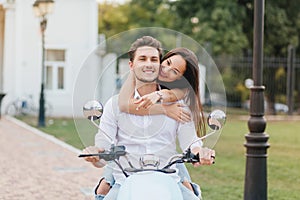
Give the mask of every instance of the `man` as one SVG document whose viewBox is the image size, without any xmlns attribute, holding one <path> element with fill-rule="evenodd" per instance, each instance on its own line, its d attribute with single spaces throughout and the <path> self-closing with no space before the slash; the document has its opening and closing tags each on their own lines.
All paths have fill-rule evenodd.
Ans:
<svg viewBox="0 0 300 200">
<path fill-rule="evenodd" d="M 117 145 L 124 145 L 129 155 L 129 159 L 134 166 L 138 166 L 139 158 L 146 154 L 154 154 L 160 158 L 160 166 L 164 166 L 172 155 L 176 154 L 176 138 L 178 138 L 181 147 L 184 151 L 191 143 L 197 139 L 195 127 L 192 121 L 187 123 L 180 123 L 164 115 L 139 116 L 126 113 L 120 112 L 118 104 L 118 97 L 114 96 L 106 104 L 101 120 L 99 131 L 95 138 L 95 143 L 97 147 L 103 147 L 95 150 L 100 152 L 104 149 L 109 149 L 111 142 L 107 140 L 103 132 L 107 134 L 117 142 Z M 159 41 L 149 36 L 145 36 L 135 41 L 132 45 L 129 52 L 130 59 L 129 63 L 130 69 L 134 72 L 136 89 L 135 94 L 135 99 L 147 94 L 160 90 L 159 86 L 156 82 L 159 72 L 161 53 L 161 46 Z M 112 170 L 115 183 L 104 199 L 116 199 L 120 185 L 125 181 L 125 176 L 116 166 Z M 200 144 L 196 143 L 192 146 L 192 152 L 200 154 L 202 164 L 212 164 L 214 155 L 214 150 L 202 149 Z M 180 183 L 178 173 L 170 174 L 178 183 L 184 198 L 188 200 L 198 199 L 193 192 L 187 189 Z M 96 166 L 100 166 L 98 158 L 94 157 L 85 159 Z M 87 153 L 93 153 L 95 148 L 88 147 L 83 151 Z M 120 158 L 120 162 L 123 164 L 127 162 Z M 201 163 L 196 163 L 195 166 L 199 166 Z"/>
</svg>

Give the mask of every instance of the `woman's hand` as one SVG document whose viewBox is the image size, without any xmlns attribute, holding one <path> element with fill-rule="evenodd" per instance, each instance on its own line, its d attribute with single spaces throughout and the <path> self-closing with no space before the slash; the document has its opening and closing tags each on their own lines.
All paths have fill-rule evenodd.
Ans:
<svg viewBox="0 0 300 200">
<path fill-rule="evenodd" d="M 161 98 L 161 96 L 156 92 L 152 92 L 152 93 L 142 96 L 141 98 L 133 102 L 138 105 L 136 109 L 139 110 L 140 108 L 147 109 L 148 109 L 153 105 L 158 102 Z"/>
<path fill-rule="evenodd" d="M 173 104 L 166 104 L 168 105 L 162 104 L 164 109 L 165 115 L 166 115 L 171 118 L 172 118 L 177 121 L 183 123 L 191 121 L 191 117 L 190 112 L 183 108 L 187 106 L 185 104 L 175 103 Z"/>
</svg>

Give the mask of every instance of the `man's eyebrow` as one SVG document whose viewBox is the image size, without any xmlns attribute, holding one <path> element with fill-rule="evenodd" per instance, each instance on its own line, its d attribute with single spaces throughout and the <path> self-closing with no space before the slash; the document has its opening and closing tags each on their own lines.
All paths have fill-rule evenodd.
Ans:
<svg viewBox="0 0 300 200">
<path fill-rule="evenodd" d="M 145 58 L 149 56 L 146 55 L 141 55 L 137 56 L 137 58 Z M 150 56 L 151 59 L 159 59 L 159 56 Z"/>
</svg>

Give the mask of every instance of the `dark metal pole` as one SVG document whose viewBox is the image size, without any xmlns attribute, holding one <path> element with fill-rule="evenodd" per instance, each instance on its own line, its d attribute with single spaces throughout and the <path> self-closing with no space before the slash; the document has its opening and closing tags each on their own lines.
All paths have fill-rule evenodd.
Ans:
<svg viewBox="0 0 300 200">
<path fill-rule="evenodd" d="M 1 118 L 1 108 L 2 100 L 6 94 L 4 93 L 0 93 L 0 120 Z"/>
<path fill-rule="evenodd" d="M 291 45 L 289 45 L 288 48 L 288 52 L 287 69 L 287 102 L 289 110 L 288 111 L 288 115 L 292 115 L 293 114 L 294 106 L 294 100 L 293 96 L 295 85 L 295 77 L 294 73 L 295 59 L 295 48 Z"/>
<path fill-rule="evenodd" d="M 44 91 L 45 73 L 45 32 L 47 23 L 47 19 L 44 17 L 42 17 L 42 19 L 40 23 L 41 30 L 42 36 L 42 73 L 41 88 L 39 104 L 39 108 L 38 125 L 40 127 L 45 127 L 45 106 Z"/>
<path fill-rule="evenodd" d="M 248 126 L 250 133 L 246 134 L 246 141 L 245 145 L 246 149 L 246 167 L 244 191 L 244 200 L 267 200 L 267 149 L 270 145 L 267 143 L 269 136 L 264 133 L 266 126 L 266 121 L 264 117 L 264 92 L 265 88 L 262 84 L 263 72 L 263 42 L 264 10 L 264 0 L 254 0 L 254 43 L 253 66 L 253 78 L 254 84 L 251 88 L 250 103 L 250 118 L 248 121 Z"/>
</svg>

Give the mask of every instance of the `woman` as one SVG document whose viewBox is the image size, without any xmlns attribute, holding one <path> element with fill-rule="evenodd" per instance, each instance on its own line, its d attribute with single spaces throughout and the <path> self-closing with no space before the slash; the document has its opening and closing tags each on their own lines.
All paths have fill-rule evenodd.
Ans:
<svg viewBox="0 0 300 200">
<path fill-rule="evenodd" d="M 160 114 L 164 114 L 178 121 L 183 123 L 192 119 L 194 122 L 198 137 L 205 134 L 205 126 L 203 112 L 200 100 L 199 89 L 199 71 L 197 58 L 193 52 L 185 48 L 175 48 L 170 51 L 163 57 L 160 71 L 158 79 L 160 90 L 141 97 L 140 99 L 134 99 L 133 95 L 135 88 L 134 73 L 131 71 L 127 79 L 121 89 L 119 96 L 119 106 L 121 111 L 137 115 Z M 196 195 L 201 197 L 200 189 L 194 188 L 198 186 L 190 183 L 191 181 L 187 170 L 183 164 L 177 165 L 182 183 L 188 188 L 195 191 Z M 111 186 L 114 182 L 109 174 L 109 169 L 107 169 L 105 179 L 102 179 L 96 189 L 96 194 L 107 194 Z M 170 103 L 183 99 L 189 107 L 191 111 L 191 117 L 189 112 L 184 109 L 185 105 L 178 103 Z M 109 185 L 105 180 L 109 179 Z M 156 103 L 160 101 L 160 105 Z"/>
</svg>

